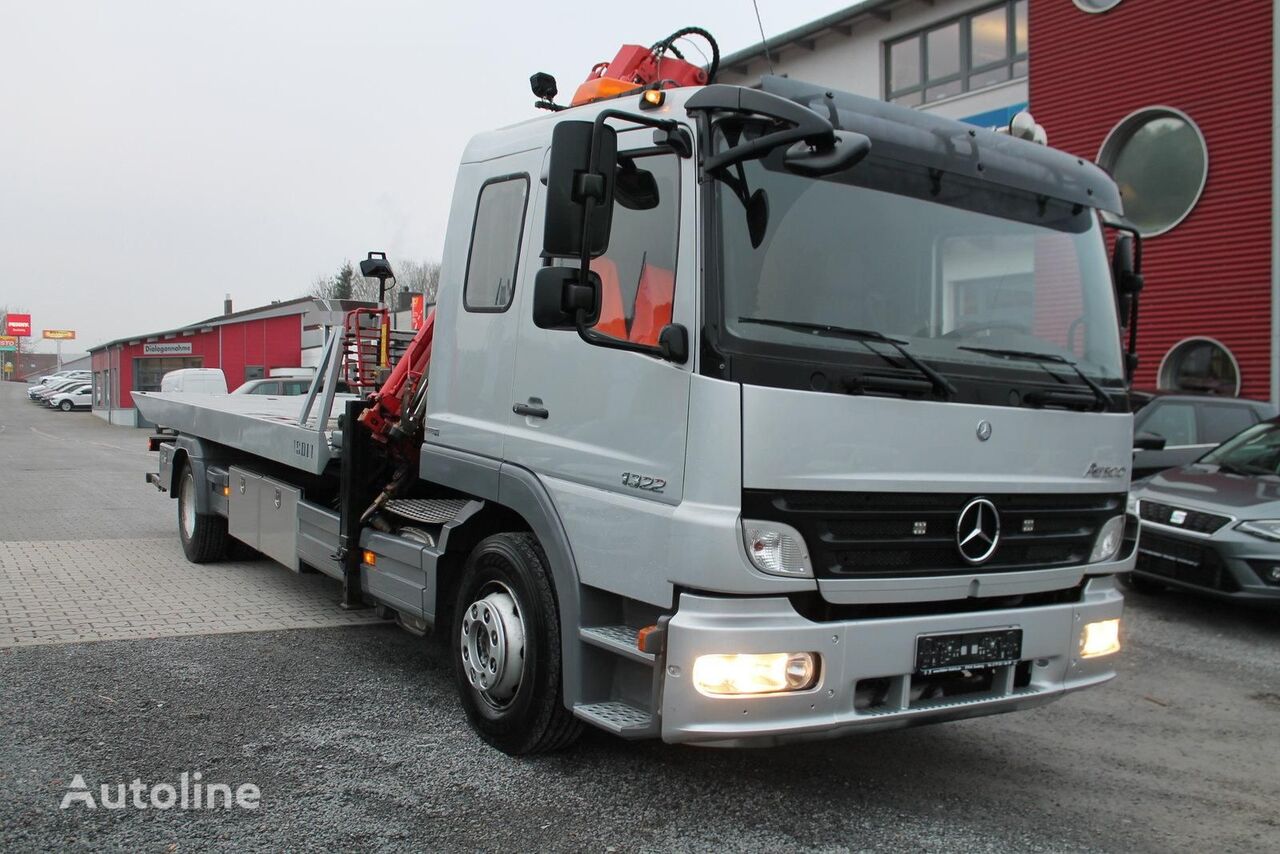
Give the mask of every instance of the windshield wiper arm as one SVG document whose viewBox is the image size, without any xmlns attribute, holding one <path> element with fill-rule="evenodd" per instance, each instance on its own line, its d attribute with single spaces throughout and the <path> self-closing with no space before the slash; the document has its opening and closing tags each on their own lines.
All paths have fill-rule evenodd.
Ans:
<svg viewBox="0 0 1280 854">
<path fill-rule="evenodd" d="M 1010 349 L 980 347 L 979 346 L 957 346 L 957 349 L 1004 358 L 1053 363 L 1068 366 L 1087 385 L 1099 404 L 1105 409 L 1109 408 L 1111 401 L 1105 390 L 1079 368 L 1076 362 L 1056 354 Z"/>
<path fill-rule="evenodd" d="M 913 355 L 906 348 L 907 342 L 887 336 L 877 331 L 843 327 L 831 325 L 773 319 L 769 318 L 739 317 L 739 322 L 771 326 L 802 332 L 809 332 L 820 336 L 837 337 L 864 342 L 873 341 L 893 347 L 900 355 L 931 383 L 935 391 L 939 392 L 945 400 L 957 394 L 955 387 L 945 378 L 935 370 Z"/>
</svg>

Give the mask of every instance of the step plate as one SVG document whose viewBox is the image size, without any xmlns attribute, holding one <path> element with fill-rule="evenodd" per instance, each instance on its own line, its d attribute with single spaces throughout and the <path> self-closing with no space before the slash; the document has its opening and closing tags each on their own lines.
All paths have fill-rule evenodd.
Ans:
<svg viewBox="0 0 1280 854">
<path fill-rule="evenodd" d="M 468 503 L 466 499 L 401 499 L 388 501 L 384 509 L 401 517 L 425 524 L 444 524 L 454 519 Z"/>
<path fill-rule="evenodd" d="M 574 711 L 577 716 L 610 732 L 627 737 L 639 737 L 656 734 L 653 716 L 647 712 L 620 700 L 600 703 L 579 704 L 574 707 Z"/>
</svg>

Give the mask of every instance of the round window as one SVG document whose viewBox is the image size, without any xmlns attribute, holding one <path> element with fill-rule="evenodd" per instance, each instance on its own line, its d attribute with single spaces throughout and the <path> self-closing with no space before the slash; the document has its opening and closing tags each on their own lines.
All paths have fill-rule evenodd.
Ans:
<svg viewBox="0 0 1280 854">
<path fill-rule="evenodd" d="M 1168 107 L 1151 107 L 1139 111 L 1122 120 L 1105 140 L 1098 156 L 1098 163 L 1109 171 L 1119 186 L 1127 219 L 1145 236 L 1158 235 L 1171 229 L 1190 213 L 1201 195 L 1207 175 L 1208 154 L 1204 138 L 1197 126 L 1186 114 Z"/>
<path fill-rule="evenodd" d="M 1183 341 L 1174 346 L 1165 357 L 1158 372 L 1158 387 L 1166 390 L 1217 394 L 1229 396 L 1239 395 L 1241 381 L 1238 363 L 1230 351 L 1218 341 L 1206 338 L 1191 338 Z"/>
<path fill-rule="evenodd" d="M 1094 13 L 1104 12 L 1114 7 L 1119 4 L 1122 0 L 1074 0 L 1076 6 L 1085 12 Z"/>
</svg>

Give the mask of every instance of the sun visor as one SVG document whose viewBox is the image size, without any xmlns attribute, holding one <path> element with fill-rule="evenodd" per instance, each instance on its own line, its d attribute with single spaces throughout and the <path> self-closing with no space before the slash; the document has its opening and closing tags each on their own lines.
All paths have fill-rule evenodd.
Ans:
<svg viewBox="0 0 1280 854">
<path fill-rule="evenodd" d="M 1118 188 L 1106 172 L 1088 160 L 1029 141 L 918 110 L 785 78 L 765 75 L 761 82 L 761 90 L 800 103 L 832 121 L 837 128 L 861 133 L 871 138 L 874 155 L 949 173 L 953 173 L 1121 215 L 1123 207 Z"/>
</svg>

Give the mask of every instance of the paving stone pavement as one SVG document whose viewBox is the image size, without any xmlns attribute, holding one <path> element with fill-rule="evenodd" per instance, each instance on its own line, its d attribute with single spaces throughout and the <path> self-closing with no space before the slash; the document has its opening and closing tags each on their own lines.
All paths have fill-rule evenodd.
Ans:
<svg viewBox="0 0 1280 854">
<path fill-rule="evenodd" d="M 144 483 L 144 473 L 155 468 L 155 456 L 144 451 L 146 431 L 112 426 L 88 413 L 64 413 L 42 409 L 27 401 L 24 385 L 0 384 L 0 648 L 85 641 L 302 628 L 377 622 L 374 611 L 343 611 L 337 604 L 341 588 L 335 581 L 318 574 L 297 575 L 266 559 L 195 565 L 186 561 L 177 538 L 175 502 Z"/>
</svg>

